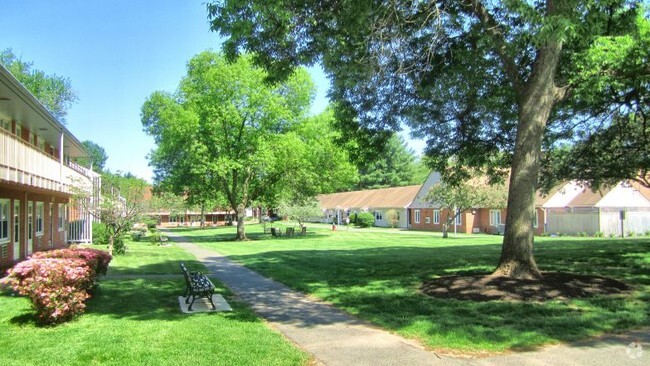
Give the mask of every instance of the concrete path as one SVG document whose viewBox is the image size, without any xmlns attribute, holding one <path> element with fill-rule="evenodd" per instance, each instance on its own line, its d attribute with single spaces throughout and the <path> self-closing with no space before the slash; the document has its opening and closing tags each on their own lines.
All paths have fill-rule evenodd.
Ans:
<svg viewBox="0 0 650 366">
<path fill-rule="evenodd" d="M 604 365 L 647 365 L 650 360 L 650 332 L 646 329 L 623 336 L 603 338 L 580 344 L 555 346 L 536 351 L 479 359 L 455 358 L 425 350 L 416 343 L 375 327 L 318 300 L 292 290 L 281 284 L 260 275 L 230 260 L 217 252 L 199 247 L 168 231 L 167 235 L 178 245 L 192 254 L 207 267 L 211 275 L 225 284 L 243 301 L 247 303 L 272 326 L 303 349 L 312 354 L 318 363 L 329 366 L 340 365 L 485 365 Z M 632 349 L 627 346 L 633 342 L 642 346 L 641 356 L 634 358 L 638 353 L 637 348 Z M 628 352 L 632 354 L 633 359 L 628 356 Z"/>
</svg>

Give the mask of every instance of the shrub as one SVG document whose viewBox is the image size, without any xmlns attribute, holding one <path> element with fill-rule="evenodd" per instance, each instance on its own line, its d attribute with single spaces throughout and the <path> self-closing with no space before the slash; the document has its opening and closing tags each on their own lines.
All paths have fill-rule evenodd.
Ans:
<svg viewBox="0 0 650 366">
<path fill-rule="evenodd" d="M 594 236 L 597 237 L 601 238 L 604 237 L 604 233 L 601 231 L 599 231 L 595 233 Z"/>
<path fill-rule="evenodd" d="M 109 235 L 108 230 L 105 224 L 98 222 L 92 222 L 92 240 L 93 244 L 102 245 L 100 244 L 107 245 L 109 241 Z"/>
<path fill-rule="evenodd" d="M 60 249 L 46 252 L 37 252 L 29 259 L 19 263 L 8 271 L 8 276 L 3 280 L 3 284 L 7 285 L 20 294 L 29 297 L 35 310 L 38 321 L 43 324 L 58 324 L 69 320 L 82 313 L 85 308 L 84 301 L 90 296 L 88 292 L 94 286 L 97 276 L 106 273 L 111 257 L 108 253 L 93 249 Z"/>
<path fill-rule="evenodd" d="M 373 214 L 367 212 L 364 212 L 356 214 L 356 225 L 363 228 L 369 227 L 374 225 L 375 218 Z"/>
<path fill-rule="evenodd" d="M 644 234 L 646 236 L 650 236 L 650 230 L 646 230 Z"/>
<path fill-rule="evenodd" d="M 581 237 L 587 237 L 588 235 L 588 233 L 583 231 L 579 232 L 578 231 L 578 236 Z"/>
<path fill-rule="evenodd" d="M 635 231 L 631 231 L 631 230 L 627 232 L 627 237 L 634 237 L 636 236 L 636 232 Z"/>
<path fill-rule="evenodd" d="M 109 265 L 112 258 L 110 254 L 102 250 L 87 248 L 83 248 L 79 249 L 60 249 L 47 251 L 37 252 L 32 255 L 31 259 L 55 258 L 64 259 L 80 259 L 84 260 L 87 266 L 92 270 L 91 274 L 95 277 L 106 274 Z"/>
</svg>

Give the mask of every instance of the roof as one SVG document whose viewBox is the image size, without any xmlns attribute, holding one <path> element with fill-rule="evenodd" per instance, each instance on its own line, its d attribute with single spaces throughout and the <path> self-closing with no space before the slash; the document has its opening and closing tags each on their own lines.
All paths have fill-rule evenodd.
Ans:
<svg viewBox="0 0 650 366">
<path fill-rule="evenodd" d="M 612 190 L 612 188 L 603 188 L 595 192 L 593 190 L 586 188 L 567 204 L 567 206 L 595 206 L 598 202 L 602 200 L 604 196 Z"/>
<path fill-rule="evenodd" d="M 388 188 L 326 194 L 317 196 L 322 209 L 327 209 L 374 208 L 405 208 L 409 206 L 417 194 L 422 185 L 413 185 L 409 186 Z"/>
<path fill-rule="evenodd" d="M 7 69 L 0 65 L 0 119 L 13 120 L 46 140 L 50 145 L 55 147 L 59 146 L 61 133 L 65 136 L 64 141 L 64 153 L 71 157 L 87 157 L 88 153 L 80 141 L 41 104 L 31 92 L 10 73 Z"/>
<path fill-rule="evenodd" d="M 647 187 L 637 182 L 632 182 L 632 187 L 637 190 L 640 194 L 650 201 L 650 187 Z"/>
</svg>

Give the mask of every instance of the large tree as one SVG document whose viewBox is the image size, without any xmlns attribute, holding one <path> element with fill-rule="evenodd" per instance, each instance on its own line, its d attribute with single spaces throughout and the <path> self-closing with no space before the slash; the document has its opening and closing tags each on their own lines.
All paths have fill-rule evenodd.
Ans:
<svg viewBox="0 0 650 366">
<path fill-rule="evenodd" d="M 207 4 L 212 27 L 227 39 L 223 48 L 232 59 L 242 50 L 255 53 L 255 62 L 269 70 L 273 80 L 283 79 L 297 65 L 321 62 L 333 82 L 330 95 L 336 103 L 339 124 L 352 134 L 371 142 L 368 136 L 382 136 L 381 131 L 398 129 L 402 122 L 409 124 L 415 133 L 427 139 L 431 165 L 452 181 L 468 179 L 471 169 L 480 168 L 492 176 L 504 176 L 503 167 L 510 167 L 507 222 L 501 257 L 494 274 L 523 278 L 541 278 L 533 256 L 533 231 L 534 197 L 537 186 L 543 146 L 551 150 L 558 140 L 576 129 L 570 111 L 583 103 L 594 106 L 600 100 L 573 93 L 585 79 L 575 77 L 583 71 L 578 60 L 603 37 L 639 33 L 634 18 L 643 17 L 637 1 L 613 0 L 552 0 L 491 2 L 478 0 L 442 1 L 260 0 L 224 0 Z M 591 113 L 589 108 L 580 108 L 585 113 Z"/>
<path fill-rule="evenodd" d="M 24 61 L 17 57 L 10 48 L 0 51 L 0 63 L 12 73 L 59 121 L 65 124 L 65 117 L 69 108 L 78 98 L 71 86 L 70 79 L 54 74 L 47 74 L 43 71 L 33 68 L 33 63 Z"/>
<path fill-rule="evenodd" d="M 188 62 L 188 72 L 174 95 L 155 91 L 142 107 L 142 121 L 145 131 L 154 137 L 157 146 L 150 156 L 150 161 L 154 168 L 156 181 L 185 191 L 185 195 L 197 197 L 198 202 L 205 199 L 224 200 L 237 216 L 237 241 L 246 239 L 244 224 L 245 209 L 255 202 L 267 202 L 277 196 L 286 196 L 285 191 L 300 192 L 304 195 L 314 195 L 319 190 L 315 187 L 336 185 L 335 181 L 347 159 L 344 152 L 330 148 L 327 130 L 315 130 L 310 122 L 318 123 L 319 118 L 309 118 L 308 113 L 314 91 L 313 84 L 305 70 L 298 70 L 284 82 L 273 85 L 264 84 L 266 73 L 261 69 L 254 67 L 249 56 L 240 58 L 234 63 L 228 63 L 219 53 L 205 51 Z"/>
</svg>

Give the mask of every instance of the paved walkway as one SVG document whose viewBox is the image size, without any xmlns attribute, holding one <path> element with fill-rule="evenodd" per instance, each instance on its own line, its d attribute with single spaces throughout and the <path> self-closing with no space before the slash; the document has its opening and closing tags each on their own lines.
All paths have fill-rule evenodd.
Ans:
<svg viewBox="0 0 650 366">
<path fill-rule="evenodd" d="M 168 236 L 180 246 L 192 254 L 206 266 L 212 276 L 220 280 L 273 326 L 303 349 L 312 354 L 318 363 L 329 366 L 340 365 L 505 365 L 631 365 L 646 365 L 650 359 L 650 333 L 647 329 L 622 336 L 614 336 L 576 344 L 549 347 L 540 351 L 523 353 L 479 359 L 453 358 L 425 350 L 416 343 L 375 327 L 351 316 L 327 304 L 294 291 L 281 284 L 260 275 L 230 260 L 217 252 L 194 245 L 172 232 L 167 232 Z M 634 341 L 643 346 L 643 354 L 637 359 L 628 357 L 628 345 Z"/>
</svg>

